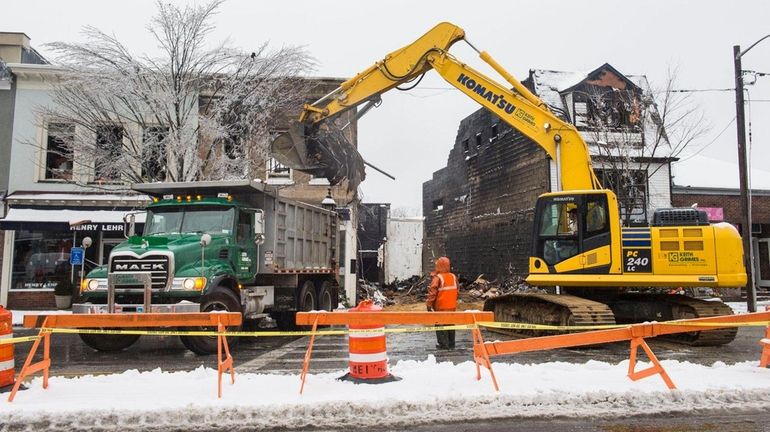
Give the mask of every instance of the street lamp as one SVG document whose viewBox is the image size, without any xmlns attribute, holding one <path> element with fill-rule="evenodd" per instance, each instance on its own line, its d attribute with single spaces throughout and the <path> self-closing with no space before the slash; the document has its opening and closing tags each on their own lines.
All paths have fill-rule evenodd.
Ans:
<svg viewBox="0 0 770 432">
<path fill-rule="evenodd" d="M 754 270 L 753 249 L 751 239 L 751 194 L 748 184 L 748 176 L 746 146 L 744 91 L 741 58 L 755 46 L 764 40 L 770 37 L 770 33 L 755 42 L 742 52 L 739 45 L 733 46 L 733 52 L 735 76 L 737 136 L 740 190 L 742 221 L 741 220 L 744 255 L 744 263 L 747 269 L 747 307 L 749 312 L 756 312 L 756 291 Z"/>
</svg>

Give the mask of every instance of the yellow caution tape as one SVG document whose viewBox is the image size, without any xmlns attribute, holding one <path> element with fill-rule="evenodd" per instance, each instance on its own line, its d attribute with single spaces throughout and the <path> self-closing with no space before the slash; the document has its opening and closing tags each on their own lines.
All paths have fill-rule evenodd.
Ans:
<svg viewBox="0 0 770 432">
<path fill-rule="evenodd" d="M 531 330 L 569 331 L 598 330 L 608 329 L 625 328 L 630 326 L 630 324 L 616 324 L 594 325 L 568 326 L 562 326 L 509 322 L 478 322 L 477 325 L 481 327 L 508 329 Z"/>
<path fill-rule="evenodd" d="M 10 344 L 14 344 L 18 343 L 27 342 L 33 341 L 39 338 L 39 336 L 25 336 L 27 337 L 22 337 L 10 338 L 0 339 L 0 345 Z"/>
<path fill-rule="evenodd" d="M 614 324 L 569 326 L 510 322 L 479 322 L 475 324 L 455 325 L 444 325 L 413 327 L 365 329 L 334 329 L 311 331 L 227 331 L 220 333 L 216 331 L 153 330 L 131 329 L 85 329 L 63 328 L 42 328 L 40 333 L 79 334 L 143 335 L 160 336 L 206 336 L 213 337 L 221 334 L 230 337 L 274 337 L 297 336 L 322 336 L 347 335 L 361 333 L 405 333 L 428 332 L 446 330 L 472 330 L 480 327 L 489 328 L 524 330 L 561 331 L 582 331 L 627 328 L 634 324 Z M 663 322 L 651 322 L 650 324 L 677 326 L 708 327 L 753 327 L 770 326 L 770 321 L 744 322 L 730 322 L 714 323 L 665 321 Z M 0 340 L 0 345 L 7 344 L 34 341 L 39 335 Z"/>
<path fill-rule="evenodd" d="M 228 331 L 220 333 L 215 331 L 192 331 L 170 330 L 145 330 L 133 329 L 129 330 L 109 329 L 83 329 L 61 328 L 49 328 L 41 329 L 42 332 L 65 334 L 97 334 L 130 335 L 175 336 L 212 336 L 224 335 L 230 337 L 265 337 L 288 336 L 318 336 L 345 335 L 363 333 L 401 333 L 424 332 L 443 330 L 470 330 L 477 327 L 472 325 L 455 325 L 397 328 L 363 329 L 349 329 L 306 331 Z M 35 335 L 32 339 L 38 338 Z"/>
</svg>

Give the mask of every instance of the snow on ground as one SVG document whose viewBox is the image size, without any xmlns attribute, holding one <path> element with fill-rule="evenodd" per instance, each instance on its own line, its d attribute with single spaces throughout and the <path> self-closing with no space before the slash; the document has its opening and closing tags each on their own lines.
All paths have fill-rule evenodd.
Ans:
<svg viewBox="0 0 770 432">
<path fill-rule="evenodd" d="M 33 311 L 25 310 L 11 310 L 12 316 L 12 326 L 22 326 L 23 322 L 24 316 L 29 315 L 41 315 L 48 314 L 46 315 L 59 314 L 71 314 L 72 312 L 68 310 L 52 310 L 48 311 L 44 310 L 31 310 Z"/>
<path fill-rule="evenodd" d="M 216 398 L 216 370 L 201 367 L 193 371 L 169 373 L 158 370 L 148 372 L 128 371 L 121 374 L 72 378 L 52 377 L 48 390 L 43 390 L 40 377 L 31 381 L 29 390 L 20 393 L 12 404 L 0 403 L 0 416 L 12 430 L 68 429 L 129 430 L 215 430 L 258 430 L 264 428 L 334 428 L 378 426 L 401 427 L 436 420 L 466 422 L 471 420 L 510 417 L 574 416 L 599 417 L 683 412 L 698 410 L 765 410 L 770 402 L 770 370 L 758 368 L 756 361 L 727 365 L 720 362 L 707 366 L 671 360 L 661 362 L 680 390 L 669 391 L 657 375 L 634 383 L 627 378 L 627 360 L 616 365 L 595 361 L 579 364 L 558 362 L 541 364 L 493 364 L 502 391 L 494 392 L 487 370 L 482 370 L 482 381 L 475 381 L 475 365 L 471 362 L 454 365 L 450 362 L 437 363 L 432 355 L 424 361 L 400 361 L 391 370 L 401 381 L 378 385 L 356 384 L 335 380 L 345 372 L 309 374 L 304 396 L 298 394 L 300 382 L 297 375 L 238 374 L 235 385 L 223 384 L 223 399 Z"/>
<path fill-rule="evenodd" d="M 725 304 L 731 308 L 735 314 L 743 314 L 748 312 L 747 304 L 744 300 L 744 302 L 726 302 Z M 759 312 L 764 312 L 766 307 L 770 305 L 770 301 L 767 300 L 763 301 L 758 301 L 756 310 Z"/>
</svg>

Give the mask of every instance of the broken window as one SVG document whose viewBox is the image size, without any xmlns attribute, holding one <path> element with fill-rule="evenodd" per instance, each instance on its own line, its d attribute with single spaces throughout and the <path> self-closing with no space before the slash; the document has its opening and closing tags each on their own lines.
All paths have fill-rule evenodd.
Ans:
<svg viewBox="0 0 770 432">
<path fill-rule="evenodd" d="M 155 126 L 144 128 L 143 133 L 142 162 L 142 178 L 147 181 L 162 181 L 166 180 L 168 158 L 166 146 L 166 139 L 169 131 L 168 127 Z"/>
<path fill-rule="evenodd" d="M 434 200 L 432 204 L 432 209 L 435 211 L 439 211 L 443 210 L 444 206 L 443 199 L 437 199 L 439 200 Z"/>
<path fill-rule="evenodd" d="M 123 136 L 124 132 L 122 127 L 116 126 L 100 126 L 96 128 L 96 145 L 97 155 L 95 155 L 94 172 L 94 180 L 98 182 L 105 181 L 116 181 L 120 179 L 121 165 L 120 159 L 122 154 Z"/>
<path fill-rule="evenodd" d="M 267 160 L 266 175 L 266 179 L 291 179 L 292 176 L 291 169 L 277 161 L 275 158 L 270 158 Z"/>
<path fill-rule="evenodd" d="M 463 154 L 467 156 L 469 155 L 470 151 L 469 145 L 469 141 L 470 140 L 466 139 L 462 141 Z"/>
<path fill-rule="evenodd" d="M 476 134 L 475 139 L 476 148 L 478 149 L 481 147 L 482 143 L 482 135 L 480 132 Z"/>
<path fill-rule="evenodd" d="M 73 124 L 61 123 L 49 123 L 47 130 L 47 139 L 45 169 L 45 179 L 50 180 L 72 180 L 73 166 L 73 160 L 71 146 L 74 139 L 75 126 Z"/>
</svg>

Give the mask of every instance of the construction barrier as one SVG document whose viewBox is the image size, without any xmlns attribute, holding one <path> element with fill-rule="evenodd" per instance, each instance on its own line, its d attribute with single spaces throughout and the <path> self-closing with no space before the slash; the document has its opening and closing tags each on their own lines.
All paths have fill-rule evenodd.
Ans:
<svg viewBox="0 0 770 432">
<path fill-rule="evenodd" d="M 474 343 L 474 357 L 482 356 L 486 358 L 517 353 L 602 344 L 613 342 L 630 341 L 630 349 L 628 377 L 634 381 L 658 374 L 669 389 L 676 389 L 675 385 L 650 348 L 644 340 L 656 336 L 691 332 L 696 328 L 700 331 L 713 330 L 744 325 L 767 325 L 770 320 L 770 311 L 734 315 L 728 315 L 715 317 L 624 325 L 622 328 L 616 328 L 515 340 L 480 343 Z M 641 371 L 636 371 L 637 353 L 640 346 L 647 355 L 653 365 Z M 485 364 L 492 377 L 495 389 L 499 390 L 490 364 Z M 491 323 L 495 327 L 505 323 Z M 488 323 L 478 323 L 483 326 Z"/>
<path fill-rule="evenodd" d="M 471 330 L 473 339 L 475 345 L 484 343 L 478 324 L 483 321 L 490 321 L 494 319 L 493 312 L 468 311 L 460 312 L 437 311 L 433 312 L 387 312 L 379 310 L 367 310 L 363 308 L 354 313 L 342 312 L 297 312 L 296 317 L 296 325 L 312 325 L 310 339 L 304 359 L 301 375 L 300 395 L 303 393 L 306 379 L 309 368 L 315 336 L 321 332 L 316 331 L 318 325 L 344 325 L 357 328 L 360 330 L 350 329 L 349 334 L 370 332 L 379 333 L 387 333 L 386 325 L 428 325 L 432 331 L 458 328 Z M 482 351 L 477 356 L 474 350 L 474 361 L 476 362 L 477 380 L 481 380 L 480 365 L 489 369 L 496 387 L 497 383 L 488 358 Z M 355 338 L 350 340 L 350 344 L 355 343 Z M 444 327 L 435 327 L 439 325 L 447 325 Z"/>
<path fill-rule="evenodd" d="M 0 391 L 14 385 L 15 372 L 14 357 L 14 348 L 13 344 L 4 344 L 0 346 Z M 13 339 L 12 326 L 12 315 L 11 311 L 7 310 L 0 304 L 0 340 L 4 340 Z"/>
<path fill-rule="evenodd" d="M 230 371 L 231 383 L 235 383 L 235 375 L 233 361 L 225 335 L 226 327 L 241 325 L 242 317 L 240 313 L 230 312 L 218 313 L 136 313 L 101 314 L 45 315 L 28 315 L 24 317 L 23 327 L 40 329 L 8 399 L 8 403 L 13 401 L 22 381 L 28 376 L 42 370 L 43 376 L 43 388 L 47 390 L 51 363 L 50 354 L 50 338 L 54 328 L 58 330 L 69 329 L 78 329 L 74 332 L 86 332 L 80 329 L 97 329 L 106 327 L 123 328 L 186 327 L 216 327 L 218 332 L 200 332 L 217 337 L 217 382 L 218 398 L 222 396 L 222 374 Z M 31 363 L 42 340 L 43 344 L 43 359 L 35 364 Z M 99 331 L 106 333 L 110 331 Z"/>
</svg>

